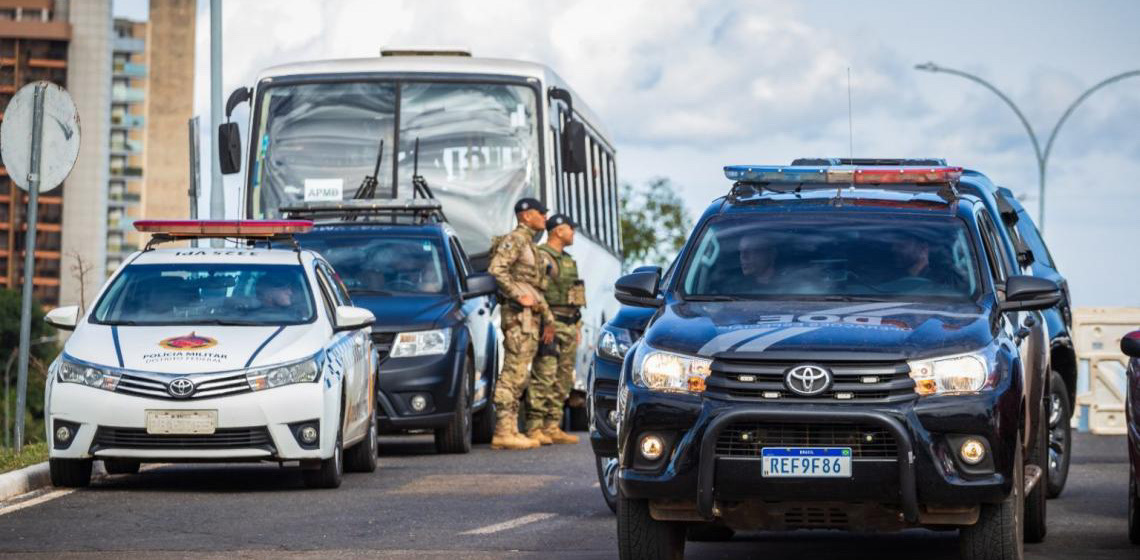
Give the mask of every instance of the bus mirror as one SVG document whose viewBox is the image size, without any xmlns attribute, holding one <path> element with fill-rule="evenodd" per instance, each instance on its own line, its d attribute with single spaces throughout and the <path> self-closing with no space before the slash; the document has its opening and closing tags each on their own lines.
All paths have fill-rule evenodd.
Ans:
<svg viewBox="0 0 1140 560">
<path fill-rule="evenodd" d="M 228 175 L 239 172 L 241 168 L 241 136 L 237 123 L 230 122 L 219 125 L 218 136 L 219 164 L 222 174 Z"/>
<path fill-rule="evenodd" d="M 586 171 L 586 130 L 584 124 L 576 120 L 567 120 L 563 128 L 561 143 L 562 151 L 562 171 L 569 173 L 578 173 Z"/>
</svg>

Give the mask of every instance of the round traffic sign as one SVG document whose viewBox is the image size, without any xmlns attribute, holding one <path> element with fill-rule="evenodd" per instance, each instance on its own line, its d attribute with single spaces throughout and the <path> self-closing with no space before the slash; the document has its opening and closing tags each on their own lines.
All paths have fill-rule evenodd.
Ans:
<svg viewBox="0 0 1140 560">
<path fill-rule="evenodd" d="M 3 120 L 0 124 L 0 154 L 9 176 L 21 189 L 28 190 L 30 182 L 35 89 L 43 85 L 43 100 L 42 133 L 39 172 L 39 193 L 47 192 L 61 184 L 71 171 L 77 158 L 80 144 L 80 125 L 78 111 L 69 94 L 58 85 L 44 81 L 27 84 L 13 96 L 3 114 Z"/>
</svg>

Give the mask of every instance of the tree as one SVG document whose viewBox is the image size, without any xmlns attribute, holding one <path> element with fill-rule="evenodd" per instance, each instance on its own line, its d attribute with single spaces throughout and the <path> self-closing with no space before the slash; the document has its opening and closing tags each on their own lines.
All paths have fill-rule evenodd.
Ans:
<svg viewBox="0 0 1140 560">
<path fill-rule="evenodd" d="M 44 393 L 47 367 L 59 352 L 55 342 L 43 342 L 45 338 L 54 337 L 57 331 L 43 321 L 45 313 L 41 306 L 33 301 L 31 328 L 31 352 L 29 364 L 27 407 L 25 419 L 25 443 L 39 441 L 44 437 L 43 420 Z M 0 366 L 10 366 L 10 372 L 0 372 L 0 383 L 7 379 L 8 385 L 0 387 L 8 398 L 6 403 L 1 399 L 0 403 L 9 406 L 2 411 L 6 426 L 14 426 L 14 412 L 16 397 L 16 376 L 14 355 L 18 351 L 21 299 L 21 291 L 4 289 L 0 292 Z"/>
<path fill-rule="evenodd" d="M 640 190 L 627 183 L 622 187 L 622 215 L 621 222 L 625 264 L 627 269 L 646 264 L 667 266 L 683 246 L 693 225 L 685 206 L 668 178 L 658 177 L 651 180 Z"/>
</svg>

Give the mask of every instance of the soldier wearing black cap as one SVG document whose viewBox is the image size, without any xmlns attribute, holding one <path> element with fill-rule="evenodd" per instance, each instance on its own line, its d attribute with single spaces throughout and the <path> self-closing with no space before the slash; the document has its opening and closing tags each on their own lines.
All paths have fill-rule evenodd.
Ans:
<svg viewBox="0 0 1140 560">
<path fill-rule="evenodd" d="M 519 401 L 529 382 L 529 368 L 538 349 L 540 337 L 548 344 L 554 339 L 554 317 L 543 295 L 545 276 L 541 268 L 542 262 L 533 238 L 541 233 L 546 221 L 546 208 L 539 200 L 524 197 L 515 204 L 515 211 L 519 224 L 513 231 L 493 241 L 489 271 L 498 282 L 500 300 L 503 304 L 501 315 L 501 328 L 504 335 L 504 358 L 494 397 L 497 417 L 491 449 L 530 449 L 540 445 L 542 441 L 532 439 L 518 432 Z"/>
<path fill-rule="evenodd" d="M 564 249 L 573 244 L 576 226 L 570 218 L 562 214 L 555 214 L 546 221 L 547 241 L 538 247 L 547 279 L 544 296 L 554 315 L 555 338 L 552 344 L 545 344 L 540 348 L 533 365 L 528 401 L 526 436 L 557 444 L 575 444 L 579 437 L 564 433 L 560 428 L 563 414 L 563 406 L 573 386 L 575 358 L 580 337 L 581 307 L 586 304 L 583 283 L 579 278 L 575 260 Z"/>
</svg>

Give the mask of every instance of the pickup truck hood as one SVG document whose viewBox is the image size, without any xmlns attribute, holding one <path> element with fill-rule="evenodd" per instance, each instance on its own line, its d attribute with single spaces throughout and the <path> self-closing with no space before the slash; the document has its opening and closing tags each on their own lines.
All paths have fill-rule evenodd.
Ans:
<svg viewBox="0 0 1140 560">
<path fill-rule="evenodd" d="M 353 297 L 353 304 L 371 311 L 376 317 L 372 332 L 394 332 L 424 330 L 445 326 L 441 321 L 448 312 L 455 309 L 454 299 L 446 295 L 402 295 L 398 297 L 357 295 Z"/>
</svg>

